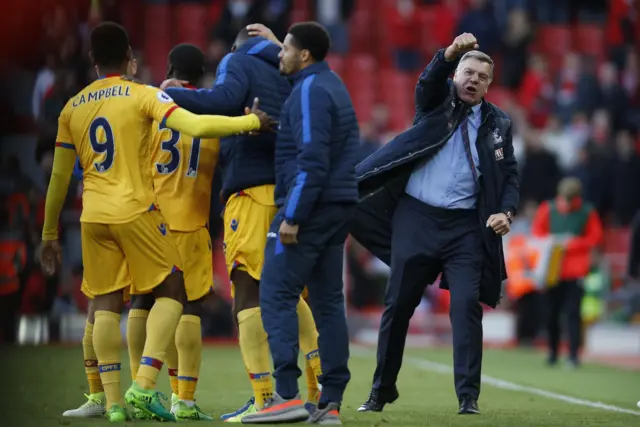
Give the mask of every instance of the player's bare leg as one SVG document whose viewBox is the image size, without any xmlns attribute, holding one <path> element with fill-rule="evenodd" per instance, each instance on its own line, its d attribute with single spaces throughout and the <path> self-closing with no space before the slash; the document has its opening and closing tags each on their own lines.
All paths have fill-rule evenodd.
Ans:
<svg viewBox="0 0 640 427">
<path fill-rule="evenodd" d="M 99 417 L 105 415 L 105 396 L 100 377 L 98 366 L 98 360 L 95 354 L 93 343 L 93 331 L 95 319 L 94 315 L 95 311 L 93 300 L 89 298 L 88 306 L 87 320 L 82 341 L 84 364 L 86 374 L 89 387 L 89 394 L 84 396 L 88 399 L 85 403 L 76 409 L 67 410 L 62 415 L 66 417 Z"/>
<path fill-rule="evenodd" d="M 212 417 L 202 412 L 195 402 L 195 393 L 199 376 L 202 356 L 202 342 L 201 317 L 204 310 L 203 305 L 208 295 L 194 301 L 190 301 L 185 305 L 184 310 L 176 331 L 175 343 L 178 355 L 178 394 L 176 402 L 172 402 L 172 412 L 178 420 L 194 420 L 213 421 Z"/>
<path fill-rule="evenodd" d="M 160 399 L 166 397 L 155 390 L 157 376 L 164 362 L 169 344 L 174 337 L 173 331 L 175 331 L 183 311 L 183 306 L 186 301 L 186 295 L 184 286 L 183 273 L 178 270 L 173 272 L 157 287 L 152 291 L 155 301 L 147 319 L 147 335 L 136 379 L 125 395 L 126 401 L 140 410 L 157 419 L 175 421 L 175 417 L 165 408 Z"/>
<path fill-rule="evenodd" d="M 121 290 L 109 294 L 96 296 L 93 302 L 94 313 L 93 344 L 98 362 L 98 367 L 106 399 L 106 416 L 112 422 L 124 422 L 129 418 L 124 406 L 120 389 L 121 353 L 121 345 L 120 318 L 123 307 L 123 291 Z"/>
</svg>

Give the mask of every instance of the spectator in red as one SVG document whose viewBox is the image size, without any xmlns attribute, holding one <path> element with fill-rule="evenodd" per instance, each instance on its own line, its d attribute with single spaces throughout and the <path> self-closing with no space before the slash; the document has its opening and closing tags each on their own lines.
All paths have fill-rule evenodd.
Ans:
<svg viewBox="0 0 640 427">
<path fill-rule="evenodd" d="M 610 49 L 612 59 L 614 60 L 619 67 L 623 66 L 626 52 L 629 46 L 633 46 L 636 36 L 636 32 L 640 27 L 637 22 L 637 10 L 640 5 L 639 0 L 609 0 L 608 18 L 606 23 L 605 32 L 605 40 Z"/>
<path fill-rule="evenodd" d="M 420 65 L 420 53 L 418 48 L 420 45 L 420 19 L 418 14 L 415 9 L 414 0 L 396 0 L 395 4 L 388 7 L 386 14 L 387 33 L 389 37 L 389 41 L 393 51 L 396 67 L 402 71 L 410 72 L 416 70 Z"/>
<path fill-rule="evenodd" d="M 582 186 L 577 178 L 570 177 L 562 180 L 558 186 L 557 197 L 540 205 L 535 215 L 531 230 L 533 235 L 541 238 L 552 236 L 559 237 L 568 236 L 560 272 L 559 282 L 547 289 L 547 295 L 549 315 L 548 324 L 548 364 L 553 365 L 557 364 L 560 338 L 560 314 L 566 310 L 569 342 L 569 365 L 575 367 L 579 366 L 579 352 L 582 337 L 581 304 L 584 291 L 582 282 L 589 272 L 591 265 L 591 253 L 602 241 L 603 233 L 601 221 L 594 208 L 582 200 Z"/>
<path fill-rule="evenodd" d="M 548 76 L 547 64 L 542 56 L 538 55 L 529 56 L 529 62 L 528 67 L 522 79 L 518 97 L 519 105 L 523 110 L 528 112 L 528 119 L 534 127 L 542 127 L 546 123 L 546 119 L 550 111 L 553 94 L 553 89 Z"/>
</svg>

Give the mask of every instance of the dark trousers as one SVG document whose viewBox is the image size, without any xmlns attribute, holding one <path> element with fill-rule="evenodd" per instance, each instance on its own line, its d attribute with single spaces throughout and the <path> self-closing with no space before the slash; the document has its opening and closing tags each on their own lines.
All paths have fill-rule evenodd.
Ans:
<svg viewBox="0 0 640 427">
<path fill-rule="evenodd" d="M 273 359 L 277 393 L 284 398 L 293 398 L 298 392 L 298 379 L 301 374 L 298 364 L 299 332 L 296 308 L 303 288 L 307 284 L 311 307 L 319 332 L 318 344 L 323 375 L 319 379 L 322 386 L 321 403 L 334 402 L 340 403 L 350 377 L 348 366 L 349 352 L 349 340 L 345 313 L 342 276 L 343 270 L 344 243 L 347 236 L 347 223 L 353 210 L 352 205 L 325 205 L 319 207 L 310 219 L 300 226 L 297 238 L 298 243 L 293 245 L 283 245 L 278 238 L 278 231 L 283 220 L 282 209 L 276 216 L 271 226 L 265 251 L 265 261 L 260 284 L 260 304 L 264 326 L 267 333 L 270 350 Z"/>
<path fill-rule="evenodd" d="M 516 332 L 517 340 L 519 345 L 532 345 L 537 337 L 541 327 L 543 317 L 539 315 L 544 307 L 543 300 L 543 295 L 537 292 L 530 292 L 519 298 L 516 302 L 516 314 L 517 318 L 516 325 Z"/>
<path fill-rule="evenodd" d="M 479 302 L 479 294 L 483 257 L 481 227 L 476 210 L 449 210 L 431 207 L 409 196 L 404 196 L 400 201 L 393 218 L 391 269 L 385 300 L 385 309 L 382 318 L 378 341 L 377 366 L 374 376 L 374 389 L 386 389 L 394 386 L 401 366 L 409 322 L 422 297 L 426 285 L 432 283 L 441 270 L 448 283 L 451 296 L 450 313 L 453 335 L 454 370 L 455 387 L 458 397 L 469 396 L 477 399 L 480 391 L 482 351 L 482 308 Z"/>
<path fill-rule="evenodd" d="M 571 359 L 577 360 L 582 336 L 581 304 L 584 291 L 581 281 L 578 280 L 560 281 L 556 286 L 547 289 L 548 314 L 548 337 L 549 355 L 552 360 L 558 358 L 559 344 L 561 335 L 560 320 L 561 315 L 564 311 L 566 317 L 569 346 L 569 354 Z"/>
<path fill-rule="evenodd" d="M 17 326 L 20 309 L 20 292 L 15 292 L 15 293 L 0 296 L 0 343 L 15 343 L 16 338 Z"/>
</svg>

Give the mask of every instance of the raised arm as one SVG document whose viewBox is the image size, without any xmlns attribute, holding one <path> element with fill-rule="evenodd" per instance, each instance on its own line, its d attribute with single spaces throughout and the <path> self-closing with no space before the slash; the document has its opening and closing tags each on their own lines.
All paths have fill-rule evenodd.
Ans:
<svg viewBox="0 0 640 427">
<path fill-rule="evenodd" d="M 415 101 L 418 108 L 423 111 L 428 111 L 440 105 L 447 95 L 449 89 L 448 78 L 455 70 L 462 54 L 479 47 L 476 39 L 472 34 L 464 33 L 454 39 L 453 43 L 446 48 L 439 50 L 431 61 L 419 77 L 415 92 Z"/>
</svg>

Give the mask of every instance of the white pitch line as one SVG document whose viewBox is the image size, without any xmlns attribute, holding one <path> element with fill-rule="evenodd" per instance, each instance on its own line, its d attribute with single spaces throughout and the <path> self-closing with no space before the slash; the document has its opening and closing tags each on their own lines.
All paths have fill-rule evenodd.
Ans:
<svg viewBox="0 0 640 427">
<path fill-rule="evenodd" d="M 614 412 L 640 416 L 640 411 L 637 411 L 599 402 L 591 401 L 532 387 L 521 385 L 482 374 L 482 382 L 488 385 L 501 389 L 521 392 L 539 396 L 576 405 L 594 408 Z M 409 357 L 403 359 L 418 368 L 423 370 L 441 374 L 450 374 L 454 371 L 450 366 L 419 358 Z M 373 354 L 370 350 L 360 347 L 352 348 L 352 354 L 361 356 Z"/>
</svg>

